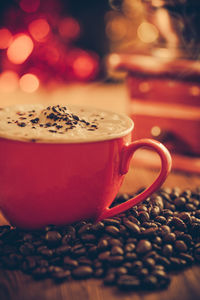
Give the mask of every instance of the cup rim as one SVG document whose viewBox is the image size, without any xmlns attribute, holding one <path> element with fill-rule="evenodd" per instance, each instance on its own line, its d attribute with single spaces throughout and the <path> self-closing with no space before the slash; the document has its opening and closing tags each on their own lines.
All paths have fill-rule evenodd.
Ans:
<svg viewBox="0 0 200 300">
<path fill-rule="evenodd" d="M 21 142 L 39 144 L 77 144 L 81 143 L 82 144 L 107 141 L 116 139 L 121 138 L 127 135 L 132 131 L 134 127 L 134 123 L 132 119 L 127 115 L 124 113 L 119 113 L 111 110 L 98 108 L 97 107 L 87 106 L 86 105 L 80 106 L 82 105 L 65 104 L 65 106 L 72 107 L 81 107 L 89 110 L 94 109 L 98 111 L 110 113 L 113 113 L 119 116 L 125 120 L 127 120 L 127 128 L 123 130 L 119 133 L 108 134 L 107 136 L 96 136 L 90 137 L 86 139 L 76 138 L 78 139 L 71 139 L 66 140 L 62 138 L 51 139 L 45 138 L 47 139 L 33 138 L 32 137 L 28 138 L 15 136 L 14 134 L 10 134 L 6 132 L 4 132 L 0 130 L 0 140 L 8 140 L 10 141 Z M 21 105 L 20 104 L 18 105 L 11 105 L 16 107 Z M 29 104 L 26 104 L 22 106 L 29 106 Z M 50 105 L 55 105 L 53 104 L 47 104 L 47 106 Z M 34 104 L 32 105 L 38 105 L 38 103 Z"/>
</svg>

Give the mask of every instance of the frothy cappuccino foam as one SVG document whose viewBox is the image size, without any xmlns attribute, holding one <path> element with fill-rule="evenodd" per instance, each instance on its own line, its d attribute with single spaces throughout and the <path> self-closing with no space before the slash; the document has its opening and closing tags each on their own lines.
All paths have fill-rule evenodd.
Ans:
<svg viewBox="0 0 200 300">
<path fill-rule="evenodd" d="M 35 142 L 81 142 L 105 140 L 123 136 L 129 133 L 133 127 L 132 121 L 126 116 L 107 111 L 100 110 L 95 108 L 88 108 L 69 105 L 65 106 L 59 105 L 46 106 L 41 104 L 36 104 L 34 105 L 19 105 L 0 108 L 0 137 L 16 140 L 30 141 Z"/>
</svg>

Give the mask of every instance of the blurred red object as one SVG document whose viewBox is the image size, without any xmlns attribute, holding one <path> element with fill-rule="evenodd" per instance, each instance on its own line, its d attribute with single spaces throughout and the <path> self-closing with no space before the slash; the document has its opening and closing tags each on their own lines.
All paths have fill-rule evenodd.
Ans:
<svg viewBox="0 0 200 300">
<path fill-rule="evenodd" d="M 180 59 L 172 60 L 134 54 L 114 54 L 109 57 L 108 63 L 111 69 L 116 71 L 120 70 L 127 71 L 127 86 L 130 98 L 130 108 L 129 113 L 135 123 L 135 138 L 153 137 L 166 145 L 172 153 L 191 156 L 200 156 L 200 62 L 191 60 L 184 60 Z"/>
</svg>

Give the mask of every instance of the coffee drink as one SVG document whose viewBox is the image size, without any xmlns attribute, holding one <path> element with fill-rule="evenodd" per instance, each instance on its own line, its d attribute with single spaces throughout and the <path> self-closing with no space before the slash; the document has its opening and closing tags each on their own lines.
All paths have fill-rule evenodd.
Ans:
<svg viewBox="0 0 200 300">
<path fill-rule="evenodd" d="M 19 105 L 10 107 L 0 108 L 0 136 L 10 139 L 37 142 L 70 142 L 81 142 L 105 140 L 123 136 L 131 131 L 133 127 L 132 121 L 125 116 L 111 112 L 96 109 L 73 106 L 65 106 L 57 105 L 47 106 L 40 104 L 33 105 Z"/>
</svg>

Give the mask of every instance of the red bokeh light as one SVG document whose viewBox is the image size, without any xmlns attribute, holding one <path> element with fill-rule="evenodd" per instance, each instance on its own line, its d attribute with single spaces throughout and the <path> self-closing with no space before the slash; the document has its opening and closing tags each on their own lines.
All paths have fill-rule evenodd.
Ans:
<svg viewBox="0 0 200 300">
<path fill-rule="evenodd" d="M 0 74 L 0 91 L 3 92 L 7 93 L 12 92 L 17 89 L 19 80 L 18 75 L 17 73 L 11 70 L 6 70 Z"/>
<path fill-rule="evenodd" d="M 28 73 L 26 74 L 25 74 L 20 78 L 19 83 L 20 88 L 24 91 L 28 93 L 31 93 L 36 91 L 39 87 L 39 79 L 34 74 Z"/>
<path fill-rule="evenodd" d="M 40 0 L 20 0 L 19 4 L 22 10 L 28 13 L 36 12 L 38 9 L 40 5 Z"/>
<path fill-rule="evenodd" d="M 12 40 L 12 36 L 11 32 L 7 29 L 5 28 L 1 28 L 0 31 L 0 49 L 4 49 L 8 48 Z"/>
<path fill-rule="evenodd" d="M 80 34 L 80 26 L 77 20 L 71 17 L 68 17 L 61 20 L 58 26 L 59 33 L 63 38 L 72 39 L 76 39 Z"/>
<path fill-rule="evenodd" d="M 93 54 L 94 53 L 90 53 L 83 50 L 73 50 L 68 57 L 68 62 L 70 66 L 71 64 L 73 74 L 77 80 L 90 80 L 94 78 L 97 74 L 99 67 L 99 65 L 98 56 Z"/>
<path fill-rule="evenodd" d="M 34 45 L 31 39 L 28 35 L 24 34 L 19 34 L 14 37 L 12 42 L 7 50 L 7 56 L 10 61 L 15 64 L 20 64 L 22 63 L 29 57 L 33 50 Z"/>
<path fill-rule="evenodd" d="M 40 42 L 42 41 L 44 42 L 46 37 L 47 37 L 50 31 L 50 27 L 46 19 L 41 18 L 33 21 L 29 24 L 29 31 L 32 36 L 35 40 Z"/>
</svg>

